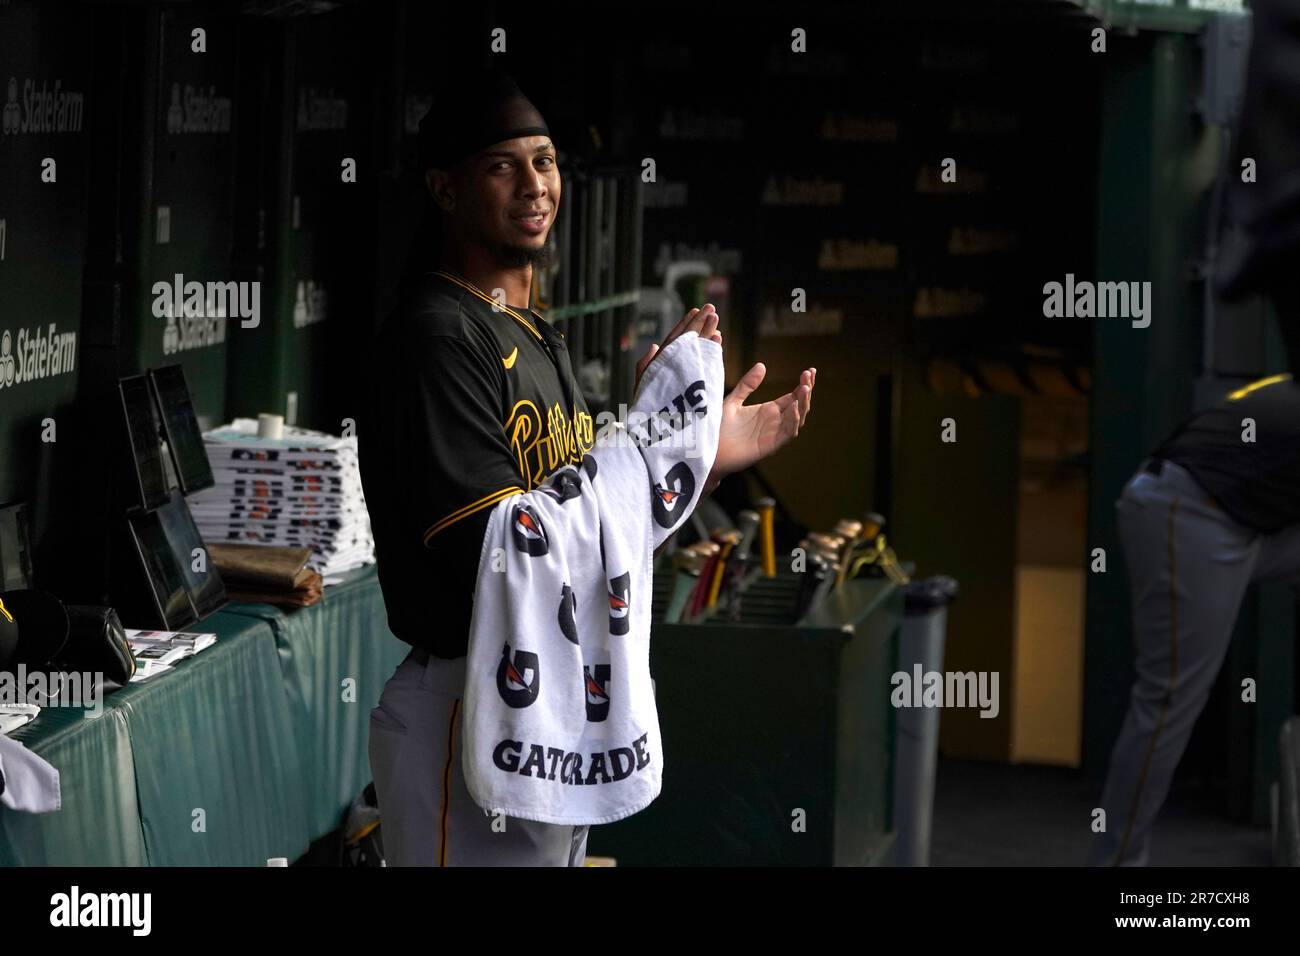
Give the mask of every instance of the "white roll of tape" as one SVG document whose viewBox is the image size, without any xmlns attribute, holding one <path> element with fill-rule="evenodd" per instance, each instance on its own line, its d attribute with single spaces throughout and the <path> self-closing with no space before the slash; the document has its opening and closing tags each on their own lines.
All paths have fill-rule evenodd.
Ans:
<svg viewBox="0 0 1300 956">
<path fill-rule="evenodd" d="M 284 416 L 276 414 L 261 413 L 258 417 L 258 436 L 267 439 L 279 439 L 283 437 Z"/>
</svg>

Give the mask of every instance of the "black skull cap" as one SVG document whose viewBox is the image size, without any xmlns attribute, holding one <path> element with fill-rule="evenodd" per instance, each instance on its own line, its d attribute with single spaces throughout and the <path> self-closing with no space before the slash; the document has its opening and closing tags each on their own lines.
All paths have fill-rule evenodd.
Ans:
<svg viewBox="0 0 1300 956">
<path fill-rule="evenodd" d="M 551 134 L 538 108 L 523 94 L 513 76 L 495 67 L 456 75 L 454 85 L 449 83 L 436 92 L 431 107 L 419 124 L 418 150 L 421 169 L 448 168 L 492 144 L 515 138 Z"/>
</svg>

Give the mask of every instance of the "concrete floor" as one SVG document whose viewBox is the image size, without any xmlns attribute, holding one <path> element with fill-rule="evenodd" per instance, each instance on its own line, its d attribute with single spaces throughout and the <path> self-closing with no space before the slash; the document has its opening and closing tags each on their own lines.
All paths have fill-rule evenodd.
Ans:
<svg viewBox="0 0 1300 956">
<path fill-rule="evenodd" d="M 1100 797 L 1100 784 L 1092 784 L 1078 770 L 1034 765 L 1010 765 L 940 758 L 937 773 L 931 853 L 931 866 L 1084 866 L 1092 834 L 1089 829 L 1090 813 Z M 1153 829 L 1151 866 L 1270 866 L 1272 862 L 1270 830 L 1227 819 L 1214 793 L 1191 782 L 1177 782 Z"/>
</svg>

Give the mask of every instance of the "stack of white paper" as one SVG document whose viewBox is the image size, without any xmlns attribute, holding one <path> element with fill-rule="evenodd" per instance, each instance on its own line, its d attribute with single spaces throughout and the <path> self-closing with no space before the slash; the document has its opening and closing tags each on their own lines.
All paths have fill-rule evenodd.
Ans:
<svg viewBox="0 0 1300 956">
<path fill-rule="evenodd" d="M 240 419 L 204 434 L 216 485 L 188 497 L 188 504 L 204 540 L 311 548 L 312 558 L 307 563 L 330 582 L 330 577 L 374 561 L 374 546 L 360 479 L 356 439 L 285 426 L 282 439 L 258 438 L 256 420 Z"/>
</svg>

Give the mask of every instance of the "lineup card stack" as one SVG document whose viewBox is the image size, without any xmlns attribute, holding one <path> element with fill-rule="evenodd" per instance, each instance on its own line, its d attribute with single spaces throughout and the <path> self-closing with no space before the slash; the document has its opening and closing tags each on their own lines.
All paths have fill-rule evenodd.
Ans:
<svg viewBox="0 0 1300 956">
<path fill-rule="evenodd" d="M 324 433 L 285 426 L 282 439 L 259 438 L 255 419 L 242 418 L 203 434 L 216 485 L 189 496 L 188 503 L 202 537 L 207 541 L 305 547 L 313 551 L 307 565 L 320 573 L 328 585 L 343 572 L 374 562 L 374 546 L 360 478 L 356 437 L 335 437 Z"/>
</svg>

